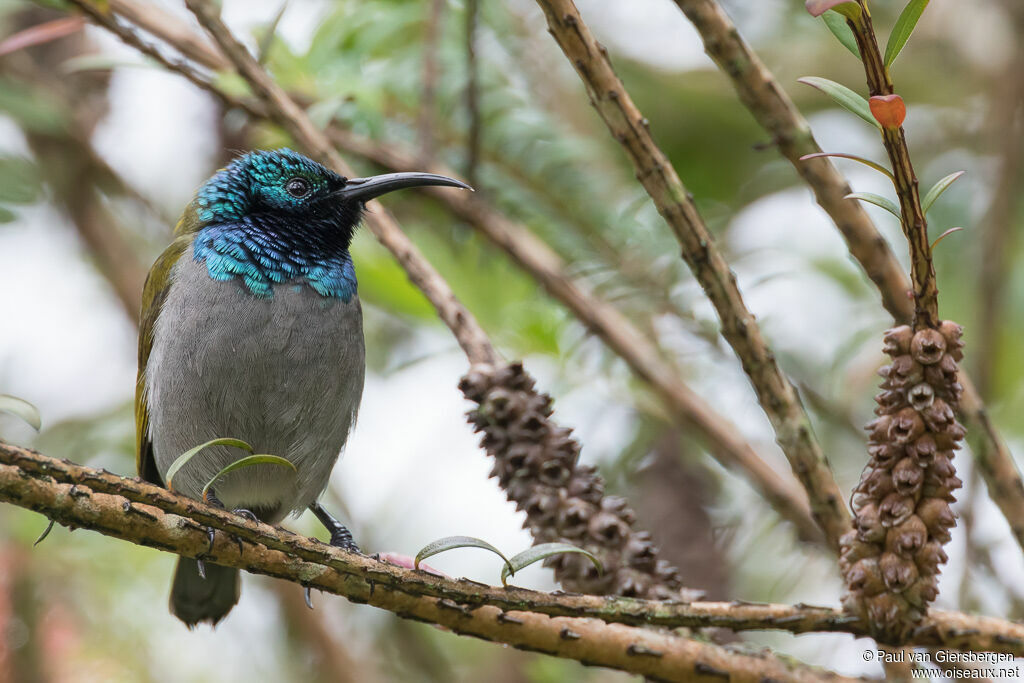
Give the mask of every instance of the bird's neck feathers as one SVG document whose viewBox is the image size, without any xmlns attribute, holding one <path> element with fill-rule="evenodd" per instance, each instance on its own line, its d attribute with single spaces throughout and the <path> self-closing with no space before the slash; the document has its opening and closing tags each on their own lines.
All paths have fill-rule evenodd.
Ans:
<svg viewBox="0 0 1024 683">
<path fill-rule="evenodd" d="M 349 301 L 356 293 L 357 283 L 349 249 L 354 227 L 359 222 L 360 215 L 340 215 L 335 212 L 308 211 L 301 214 L 285 214 L 264 207 L 245 190 L 232 183 L 222 181 L 219 174 L 201 188 L 178 228 L 179 232 L 194 232 L 193 256 L 196 261 L 205 262 L 210 277 L 216 280 L 241 282 L 254 296 L 271 299 L 276 284 L 290 283 L 308 286 L 321 295 Z"/>
</svg>

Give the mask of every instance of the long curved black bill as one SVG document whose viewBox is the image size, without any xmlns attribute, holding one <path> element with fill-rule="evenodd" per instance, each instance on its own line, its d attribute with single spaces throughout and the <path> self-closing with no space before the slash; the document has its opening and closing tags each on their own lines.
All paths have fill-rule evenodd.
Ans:
<svg viewBox="0 0 1024 683">
<path fill-rule="evenodd" d="M 348 201 L 355 200 L 365 202 L 391 191 L 412 187 L 431 186 L 450 186 L 473 191 L 472 187 L 458 180 L 441 175 L 419 172 L 404 172 L 398 173 L 385 174 L 363 178 L 354 178 L 348 179 L 343 187 L 331 193 L 331 197 Z"/>
</svg>

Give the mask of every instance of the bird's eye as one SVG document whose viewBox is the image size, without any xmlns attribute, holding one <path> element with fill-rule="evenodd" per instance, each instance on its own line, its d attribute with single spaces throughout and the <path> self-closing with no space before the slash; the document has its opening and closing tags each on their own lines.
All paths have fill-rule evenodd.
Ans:
<svg viewBox="0 0 1024 683">
<path fill-rule="evenodd" d="M 302 178 L 293 178 L 288 180 L 285 186 L 285 190 L 292 196 L 296 198 L 302 198 L 308 195 L 311 190 L 311 186 L 309 182 Z"/>
</svg>

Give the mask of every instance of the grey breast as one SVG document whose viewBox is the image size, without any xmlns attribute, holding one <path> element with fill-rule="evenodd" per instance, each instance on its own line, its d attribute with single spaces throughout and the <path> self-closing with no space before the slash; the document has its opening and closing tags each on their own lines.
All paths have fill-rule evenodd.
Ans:
<svg viewBox="0 0 1024 683">
<path fill-rule="evenodd" d="M 173 268 L 169 292 L 155 324 L 153 348 L 146 368 L 147 402 L 150 418 L 150 434 L 158 469 L 163 475 L 180 454 L 206 441 L 222 437 L 242 438 L 258 452 L 281 456 L 293 463 L 297 471 L 269 464 L 246 467 L 226 475 L 215 484 L 216 495 L 227 507 L 260 508 L 266 521 L 278 521 L 292 511 L 301 512 L 321 494 L 356 417 L 364 382 L 364 345 L 359 301 L 320 296 L 306 284 L 286 283 L 276 285 L 271 299 L 253 296 L 238 279 L 224 282 L 211 279 L 204 265 L 185 255 Z M 249 454 L 240 449 L 213 446 L 193 458 L 173 479 L 174 489 L 197 498 L 206 483 L 228 464 Z"/>
</svg>

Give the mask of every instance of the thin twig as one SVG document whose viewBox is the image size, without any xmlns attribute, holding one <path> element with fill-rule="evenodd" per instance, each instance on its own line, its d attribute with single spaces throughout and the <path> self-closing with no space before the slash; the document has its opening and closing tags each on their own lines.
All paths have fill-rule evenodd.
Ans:
<svg viewBox="0 0 1024 683">
<path fill-rule="evenodd" d="M 927 223 L 921 203 L 917 178 L 911 161 L 903 127 L 882 125 L 883 143 L 889 156 L 901 212 L 901 224 L 910 247 L 911 273 L 914 301 L 914 328 L 937 328 L 940 321 L 938 314 L 938 291 L 927 230 Z M 885 96 L 894 94 L 894 87 L 878 46 L 870 15 L 865 0 L 857 0 L 863 11 L 857 21 L 850 21 L 858 44 L 871 96 Z"/>
<path fill-rule="evenodd" d="M 468 122 L 466 174 L 467 182 L 474 186 L 478 184 L 478 170 L 481 151 L 481 138 L 482 134 L 479 83 L 479 64 L 476 53 L 476 46 L 479 23 L 479 0 L 466 0 L 465 9 L 465 50 L 467 79 L 465 99 Z"/>
<path fill-rule="evenodd" d="M 446 4 L 446 0 L 430 0 L 425 23 L 421 78 L 421 96 L 417 118 L 419 157 L 422 162 L 427 163 L 433 160 L 436 150 L 437 134 L 435 130 L 436 99 L 438 79 L 440 74 L 440 50 L 443 34 L 443 23 Z"/>
<path fill-rule="evenodd" d="M 736 602 L 683 602 L 539 592 L 515 587 L 492 587 L 474 581 L 446 579 L 424 571 L 414 571 L 330 547 L 324 543 L 242 517 L 148 483 L 42 455 L 31 450 L 0 442 L 0 500 L 40 512 L 62 524 L 91 529 L 122 539 L 190 557 L 205 556 L 220 564 L 278 577 L 394 611 L 410 606 L 414 610 L 399 616 L 416 616 L 440 599 L 458 607 L 464 616 L 488 608 L 576 620 L 628 626 L 719 627 L 740 630 L 780 630 L 794 633 L 835 632 L 865 635 L 866 624 L 838 609 L 818 606 Z M 998 653 L 1024 657 L 1024 625 L 1000 619 L 932 610 L 906 644 Z M 433 610 L 425 620 L 450 626 L 458 618 L 442 618 Z M 212 552 L 208 552 L 207 527 L 226 533 L 217 535 Z M 631 633 L 660 635 L 652 631 L 631 629 Z"/>
<path fill-rule="evenodd" d="M 670 162 L 651 137 L 645 119 L 612 69 L 605 50 L 598 44 L 570 0 L 537 0 L 546 15 L 550 31 L 582 79 L 593 104 L 615 138 L 621 144 L 633 163 L 638 178 L 675 234 L 682 248 L 682 255 L 719 314 L 723 335 L 735 351 L 754 387 L 761 405 L 775 429 L 776 438 L 811 501 L 812 513 L 832 546 L 838 549 L 838 540 L 850 527 L 850 516 L 827 461 L 814 436 L 809 419 L 791 382 L 783 375 L 754 318 L 745 305 L 732 273 Z"/>
<path fill-rule="evenodd" d="M 699 32 L 708 54 L 730 79 L 742 102 L 765 131 L 770 134 L 784 156 L 791 162 L 814 193 L 817 201 L 828 214 L 846 241 L 850 252 L 880 291 L 883 305 L 898 324 L 909 324 L 915 316 L 910 281 L 886 241 L 857 201 L 843 199 L 851 191 L 848 182 L 827 159 L 819 158 L 801 162 L 799 157 L 821 151 L 811 134 L 809 126 L 776 80 L 745 41 L 716 0 L 674 0 Z M 990 422 L 987 411 L 969 376 L 962 368 L 959 381 L 965 387 L 958 413 L 967 427 L 972 449 L 991 496 L 1006 518 L 1019 545 L 1024 548 L 1024 482 L 1006 443 Z"/>
</svg>

